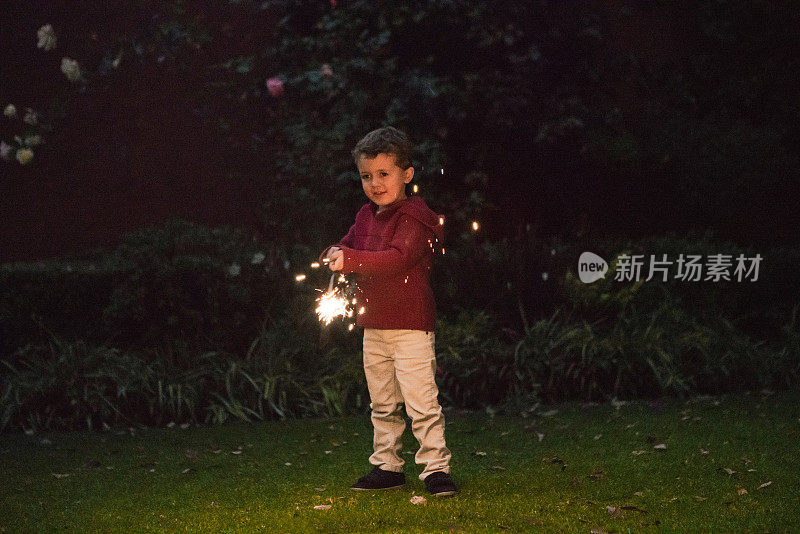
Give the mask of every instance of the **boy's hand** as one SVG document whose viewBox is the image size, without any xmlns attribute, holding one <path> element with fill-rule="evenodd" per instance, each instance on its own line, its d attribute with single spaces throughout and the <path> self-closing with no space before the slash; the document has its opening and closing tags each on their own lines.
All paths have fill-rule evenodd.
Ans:
<svg viewBox="0 0 800 534">
<path fill-rule="evenodd" d="M 331 271 L 336 271 L 343 269 L 343 251 L 337 247 L 332 247 L 329 251 L 327 256 L 329 260 L 328 265 Z"/>
</svg>

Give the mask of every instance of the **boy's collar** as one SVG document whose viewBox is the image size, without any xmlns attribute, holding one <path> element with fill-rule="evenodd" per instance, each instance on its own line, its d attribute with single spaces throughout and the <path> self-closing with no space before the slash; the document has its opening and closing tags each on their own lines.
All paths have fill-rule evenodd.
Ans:
<svg viewBox="0 0 800 534">
<path fill-rule="evenodd" d="M 379 212 L 382 214 L 392 211 L 399 207 L 402 203 L 410 198 L 409 195 L 384 207 L 383 211 Z M 371 212 L 373 216 L 379 215 L 377 212 L 378 206 L 376 203 L 370 200 L 369 203 Z"/>
</svg>

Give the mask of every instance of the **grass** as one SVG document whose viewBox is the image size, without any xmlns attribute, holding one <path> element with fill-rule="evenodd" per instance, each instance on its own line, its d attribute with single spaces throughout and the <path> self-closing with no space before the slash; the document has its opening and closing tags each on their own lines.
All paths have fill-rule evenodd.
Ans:
<svg viewBox="0 0 800 534">
<path fill-rule="evenodd" d="M 567 404 L 542 408 L 527 417 L 446 412 L 446 438 L 453 453 L 452 473 L 461 490 L 455 498 L 428 498 L 424 506 L 410 503 L 412 495 L 427 496 L 412 454 L 404 454 L 408 486 L 401 490 L 354 492 L 348 486 L 370 468 L 371 426 L 368 416 L 203 427 L 118 430 L 103 432 L 43 433 L 0 436 L 0 532 L 106 531 L 437 532 L 557 531 L 578 532 L 755 532 L 800 531 L 800 391 L 699 398 L 687 401 L 633 402 L 622 406 Z M 418 448 L 409 428 L 404 437 L 404 452 Z M 325 511 L 313 508 L 324 503 L 332 506 Z"/>
</svg>

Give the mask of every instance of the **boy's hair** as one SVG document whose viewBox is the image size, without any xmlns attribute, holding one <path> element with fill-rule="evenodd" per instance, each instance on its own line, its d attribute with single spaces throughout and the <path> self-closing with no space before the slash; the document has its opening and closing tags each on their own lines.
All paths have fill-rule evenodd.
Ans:
<svg viewBox="0 0 800 534">
<path fill-rule="evenodd" d="M 406 169 L 411 166 L 411 162 L 414 148 L 407 135 L 401 131 L 391 126 L 387 126 L 373 130 L 364 136 L 356 145 L 351 153 L 356 163 L 362 155 L 370 158 L 374 158 L 380 153 L 395 154 L 395 164 L 402 169 Z"/>
</svg>

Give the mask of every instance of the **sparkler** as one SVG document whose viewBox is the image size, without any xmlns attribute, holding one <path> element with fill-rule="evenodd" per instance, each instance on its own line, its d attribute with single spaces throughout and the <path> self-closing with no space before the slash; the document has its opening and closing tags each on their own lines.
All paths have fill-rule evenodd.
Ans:
<svg viewBox="0 0 800 534">
<path fill-rule="evenodd" d="M 334 283 L 336 279 L 336 272 L 331 277 L 327 291 L 322 294 L 317 300 L 318 304 L 316 311 L 320 319 L 325 325 L 329 325 L 336 317 L 341 316 L 351 317 L 353 313 L 348 307 L 349 301 L 342 293 L 338 287 L 334 287 Z"/>
</svg>

